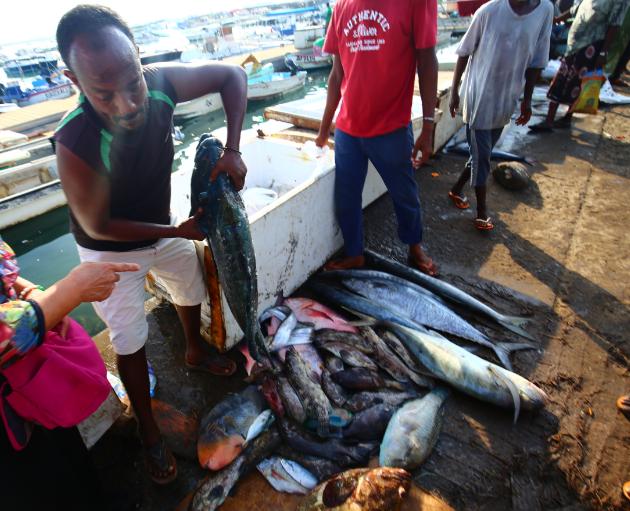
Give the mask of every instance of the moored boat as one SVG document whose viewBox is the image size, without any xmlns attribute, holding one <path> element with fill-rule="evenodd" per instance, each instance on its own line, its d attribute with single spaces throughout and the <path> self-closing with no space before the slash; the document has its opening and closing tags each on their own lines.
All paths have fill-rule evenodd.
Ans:
<svg viewBox="0 0 630 511">
<path fill-rule="evenodd" d="M 247 96 L 248 100 L 265 100 L 297 90 L 305 85 L 307 71 L 298 71 L 297 73 L 283 72 L 273 73 L 267 76 L 252 80 L 248 80 L 248 91 Z"/>
<path fill-rule="evenodd" d="M 216 93 L 213 93 L 188 101 L 177 104 L 174 113 L 175 120 L 185 120 L 204 115 L 220 110 L 223 106 L 220 94 Z"/>
<path fill-rule="evenodd" d="M 309 51 L 291 53 L 286 55 L 285 60 L 286 65 L 291 69 L 306 70 L 306 71 L 310 70 L 326 68 L 332 66 L 332 55 L 324 54 L 313 49 Z"/>
<path fill-rule="evenodd" d="M 6 86 L 4 94 L 0 99 L 6 102 L 11 102 L 15 103 L 21 107 L 23 106 L 35 104 L 52 99 L 62 99 L 75 94 L 75 90 L 71 82 L 56 83 L 48 80 L 35 80 L 30 87 L 24 87 L 20 84 L 10 85 Z"/>
</svg>

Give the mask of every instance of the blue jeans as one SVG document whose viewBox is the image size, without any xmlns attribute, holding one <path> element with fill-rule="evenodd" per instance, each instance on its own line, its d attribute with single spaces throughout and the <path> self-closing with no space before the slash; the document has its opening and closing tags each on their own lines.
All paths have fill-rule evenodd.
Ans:
<svg viewBox="0 0 630 511">
<path fill-rule="evenodd" d="M 417 185 L 414 176 L 414 170 L 410 159 L 413 146 L 413 133 L 411 125 L 383 135 L 368 138 L 354 137 L 337 128 L 335 132 L 335 192 L 334 197 L 336 216 L 344 238 L 346 255 L 352 257 L 363 254 L 362 193 L 368 167 L 368 160 L 372 162 L 386 186 L 392 198 L 398 223 L 398 236 L 403 243 L 411 245 L 420 243 L 422 239 L 421 212 Z"/>
<path fill-rule="evenodd" d="M 471 169 L 471 187 L 485 186 L 490 172 L 491 162 L 491 154 L 493 149 L 501 135 L 503 128 L 485 130 L 473 129 L 466 123 L 466 135 L 470 150 L 470 157 L 466 165 Z"/>
</svg>

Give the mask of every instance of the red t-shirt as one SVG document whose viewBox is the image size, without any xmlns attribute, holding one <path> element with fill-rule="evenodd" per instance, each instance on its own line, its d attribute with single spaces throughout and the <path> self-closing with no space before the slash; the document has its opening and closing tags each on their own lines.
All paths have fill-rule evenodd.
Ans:
<svg viewBox="0 0 630 511">
<path fill-rule="evenodd" d="M 429 48 L 436 45 L 437 29 L 437 5 L 435 0 L 339 0 L 335 6 L 323 50 L 340 58 L 345 75 L 341 86 L 342 104 L 335 125 L 352 136 L 369 137 L 385 134 L 408 125 L 411 119 L 411 110 L 416 67 L 415 49 Z"/>
</svg>

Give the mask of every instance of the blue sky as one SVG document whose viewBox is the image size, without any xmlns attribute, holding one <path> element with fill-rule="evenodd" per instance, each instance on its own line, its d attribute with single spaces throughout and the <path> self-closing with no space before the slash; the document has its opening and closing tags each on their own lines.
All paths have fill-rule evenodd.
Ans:
<svg viewBox="0 0 630 511">
<path fill-rule="evenodd" d="M 19 2 L 15 0 L 6 0 L 3 4 L 2 11 L 0 15 L 0 44 L 11 44 L 23 41 L 54 37 L 57 22 L 64 13 L 80 2 L 65 0 L 34 0 L 26 2 Z M 222 10 L 228 6 L 233 9 L 276 3 L 280 3 L 284 0 L 230 0 L 226 2 L 218 0 L 102 0 L 93 3 L 100 3 L 108 6 L 115 10 L 132 25 L 144 23 L 161 19 L 175 19 Z M 89 0 L 83 1 L 89 4 Z"/>
</svg>

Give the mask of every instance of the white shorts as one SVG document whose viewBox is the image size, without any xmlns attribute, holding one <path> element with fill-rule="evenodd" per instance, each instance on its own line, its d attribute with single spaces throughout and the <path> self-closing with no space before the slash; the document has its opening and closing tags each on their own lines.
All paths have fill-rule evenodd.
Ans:
<svg viewBox="0 0 630 511">
<path fill-rule="evenodd" d="M 193 306 L 201 304 L 206 295 L 206 289 L 200 264 L 192 241 L 180 238 L 166 238 L 149 247 L 125 252 L 97 251 L 77 246 L 81 262 L 122 262 L 137 263 L 141 269 L 136 272 L 123 272 L 110 297 L 103 301 L 93 303 L 96 312 L 107 325 L 110 331 L 110 338 L 115 352 L 120 355 L 127 355 L 135 353 L 145 345 L 148 337 L 148 324 L 144 312 L 145 290 L 145 277 L 149 271 L 163 283 L 175 304 L 183 306 Z"/>
</svg>

